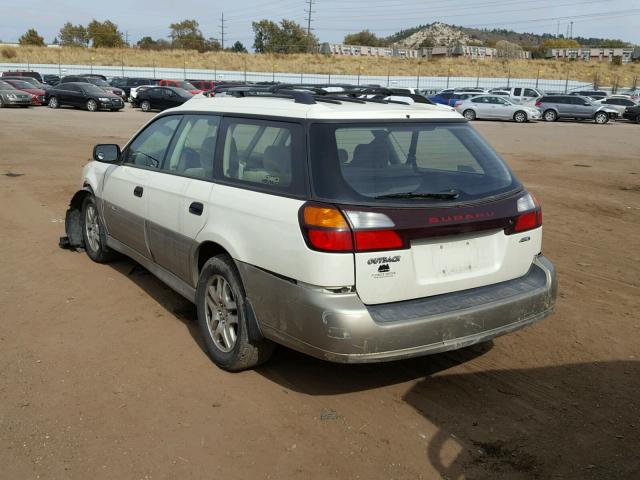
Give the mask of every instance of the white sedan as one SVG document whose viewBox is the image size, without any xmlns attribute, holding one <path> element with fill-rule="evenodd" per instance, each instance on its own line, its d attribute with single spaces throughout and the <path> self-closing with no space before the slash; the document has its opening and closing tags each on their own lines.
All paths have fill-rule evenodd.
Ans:
<svg viewBox="0 0 640 480">
<path fill-rule="evenodd" d="M 512 120 L 518 123 L 524 123 L 531 120 L 537 120 L 541 118 L 541 113 L 537 108 L 525 105 L 515 104 L 508 100 L 497 95 L 491 95 L 490 94 L 476 96 L 457 103 L 454 107 L 460 113 L 469 121 L 477 119 L 489 119 Z"/>
</svg>

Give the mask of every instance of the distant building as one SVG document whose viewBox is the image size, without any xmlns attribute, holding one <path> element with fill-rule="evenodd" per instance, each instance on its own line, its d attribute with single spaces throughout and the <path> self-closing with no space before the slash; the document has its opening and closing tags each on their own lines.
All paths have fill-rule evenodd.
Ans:
<svg viewBox="0 0 640 480">
<path fill-rule="evenodd" d="M 617 58 L 622 63 L 629 63 L 634 60 L 634 54 L 637 59 L 640 55 L 639 49 L 629 48 L 606 48 L 595 47 L 591 48 L 554 48 L 547 51 L 546 58 L 553 59 L 570 59 L 587 61 L 612 62 Z"/>
<path fill-rule="evenodd" d="M 449 57 L 461 57 L 475 59 L 489 59 L 506 57 L 507 55 L 503 52 L 494 48 L 479 46 L 470 46 L 466 45 L 453 47 L 441 46 L 412 49 L 400 47 L 380 47 L 360 46 L 326 43 L 321 44 L 319 48 L 319 52 L 324 54 L 344 56 L 374 56 L 379 57 L 424 58 L 431 59 Z M 530 52 L 526 51 L 516 52 L 516 58 L 531 59 Z"/>
</svg>

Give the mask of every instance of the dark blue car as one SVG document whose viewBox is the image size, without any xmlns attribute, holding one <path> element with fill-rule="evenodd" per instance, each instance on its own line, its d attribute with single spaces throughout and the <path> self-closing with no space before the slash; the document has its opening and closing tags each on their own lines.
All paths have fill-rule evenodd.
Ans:
<svg viewBox="0 0 640 480">
<path fill-rule="evenodd" d="M 441 92 L 433 96 L 429 97 L 429 99 L 435 103 L 446 105 L 448 105 L 450 100 L 454 94 L 454 92 L 449 91 L 451 92 Z"/>
</svg>

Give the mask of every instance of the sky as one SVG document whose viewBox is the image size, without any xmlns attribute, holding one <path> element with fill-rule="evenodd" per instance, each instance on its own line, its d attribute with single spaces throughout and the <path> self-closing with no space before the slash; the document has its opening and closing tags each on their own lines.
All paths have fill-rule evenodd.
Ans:
<svg viewBox="0 0 640 480">
<path fill-rule="evenodd" d="M 566 34 L 569 22 L 573 21 L 573 36 L 617 38 L 640 45 L 640 0 L 421 0 L 272 0 L 268 2 L 257 0 L 236 0 L 232 2 L 206 0 L 114 0 L 95 2 L 84 0 L 28 0 L 24 6 L 1 7 L 7 0 L 0 0 L 0 41 L 15 42 L 29 28 L 35 28 L 49 44 L 66 21 L 87 25 L 93 19 L 114 21 L 133 44 L 143 36 L 156 38 L 167 37 L 170 23 L 186 19 L 196 19 L 205 37 L 221 38 L 221 14 L 225 19 L 225 47 L 239 40 L 249 49 L 253 43 L 251 22 L 265 18 L 278 21 L 286 17 L 307 26 L 307 12 L 311 1 L 313 31 L 320 41 L 340 42 L 347 33 L 368 29 L 383 37 L 406 28 L 438 21 L 463 26 L 510 29 L 521 32 Z"/>
</svg>

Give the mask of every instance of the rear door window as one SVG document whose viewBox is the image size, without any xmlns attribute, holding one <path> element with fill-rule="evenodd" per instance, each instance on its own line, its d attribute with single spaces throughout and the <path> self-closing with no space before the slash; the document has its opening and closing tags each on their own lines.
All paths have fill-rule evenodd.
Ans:
<svg viewBox="0 0 640 480">
<path fill-rule="evenodd" d="M 220 162 L 215 166 L 216 178 L 225 182 L 253 189 L 277 192 L 298 196 L 306 192 L 306 176 L 303 127 L 299 124 L 284 122 L 227 118 L 223 121 L 222 132 L 224 143 Z"/>
</svg>

